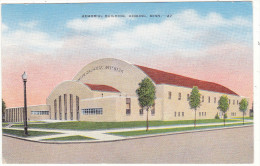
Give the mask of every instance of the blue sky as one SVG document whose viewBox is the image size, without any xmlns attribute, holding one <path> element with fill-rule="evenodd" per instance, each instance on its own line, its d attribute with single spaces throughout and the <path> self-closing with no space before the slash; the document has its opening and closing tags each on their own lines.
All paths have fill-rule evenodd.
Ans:
<svg viewBox="0 0 260 166">
<path fill-rule="evenodd" d="M 63 80 L 70 80 L 84 65 L 101 58 L 115 58 L 124 60 L 132 63 L 159 69 L 203 80 L 215 82 L 228 87 L 243 96 L 252 96 L 253 92 L 252 87 L 253 82 L 252 29 L 252 2 L 174 2 L 170 3 L 116 3 L 62 4 L 8 4 L 2 5 L 2 64 L 3 78 L 8 78 L 3 81 L 3 97 L 16 93 L 18 84 L 16 78 L 20 77 L 20 72 L 26 70 L 35 80 L 35 87 L 32 91 L 36 92 L 40 99 L 32 97 L 32 104 L 44 103 L 45 99 L 51 89 Z M 144 14 L 149 16 L 151 14 L 172 15 L 171 18 L 164 17 L 160 18 L 82 18 L 81 15 L 96 14 L 102 15 L 111 14 Z M 42 75 L 47 73 L 52 78 L 52 82 L 40 82 Z M 39 91 L 38 84 L 46 91 Z M 15 101 L 7 101 L 11 103 L 17 103 L 16 99 L 11 97 Z M 246 86 L 244 80 L 248 80 Z"/>
<path fill-rule="evenodd" d="M 99 14 L 103 15 L 108 14 L 125 14 L 129 13 L 138 14 L 174 14 L 187 9 L 193 9 L 197 11 L 199 15 L 204 16 L 211 12 L 215 12 L 221 14 L 223 18 L 227 18 L 228 19 L 237 16 L 241 16 L 249 18 L 253 17 L 252 16 L 252 2 L 205 2 L 201 3 L 195 2 L 184 2 L 180 3 L 174 2 L 176 3 L 109 3 L 75 4 L 12 4 L 2 5 L 2 22 L 8 26 L 13 29 L 19 28 L 18 24 L 21 22 L 29 22 L 33 20 L 39 21 L 39 25 L 37 28 L 50 34 L 59 37 L 65 35 L 66 31 L 59 31 L 65 27 L 67 21 L 71 19 L 80 18 L 82 14 Z M 141 23 L 155 22 L 159 22 L 164 19 L 145 19 L 137 19 L 131 22 L 129 26 L 133 26 L 137 25 Z"/>
</svg>

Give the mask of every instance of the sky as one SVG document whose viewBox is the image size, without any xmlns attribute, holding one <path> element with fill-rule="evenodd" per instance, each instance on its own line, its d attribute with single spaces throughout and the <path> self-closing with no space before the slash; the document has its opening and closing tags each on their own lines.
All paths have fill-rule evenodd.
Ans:
<svg viewBox="0 0 260 166">
<path fill-rule="evenodd" d="M 242 96 L 249 97 L 251 104 L 253 95 L 253 83 L 252 6 L 251 2 L 174 2 L 170 3 L 92 3 L 70 4 L 8 4 L 2 5 L 2 43 L 1 47 L 2 65 L 2 96 L 8 107 L 23 106 L 23 84 L 21 76 L 25 70 L 28 74 L 27 89 L 27 95 L 28 105 L 45 104 L 48 96 L 54 87 L 63 81 L 72 79 L 84 66 L 93 61 L 102 58 L 117 58 L 132 63 L 207 81 L 218 83 L 227 87 Z M 123 15 L 126 17 L 105 17 L 105 15 Z M 82 15 L 99 15 L 103 17 L 82 17 Z M 144 15 L 147 17 L 128 17 L 131 15 Z M 150 17 L 150 15 L 160 15 L 160 17 Z"/>
</svg>

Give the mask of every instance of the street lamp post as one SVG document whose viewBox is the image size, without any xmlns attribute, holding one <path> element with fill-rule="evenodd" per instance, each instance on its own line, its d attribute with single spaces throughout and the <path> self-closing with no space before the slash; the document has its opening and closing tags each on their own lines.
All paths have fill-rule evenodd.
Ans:
<svg viewBox="0 0 260 166">
<path fill-rule="evenodd" d="M 24 134 L 27 135 L 28 135 L 28 131 L 27 128 L 28 130 L 27 119 L 27 108 L 26 93 L 26 89 L 27 75 L 25 71 L 22 76 L 22 77 L 24 84 Z"/>
</svg>

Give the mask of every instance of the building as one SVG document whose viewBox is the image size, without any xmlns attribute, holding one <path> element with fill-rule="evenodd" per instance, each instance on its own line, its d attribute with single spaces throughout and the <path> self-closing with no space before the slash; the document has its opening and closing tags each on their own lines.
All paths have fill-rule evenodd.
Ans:
<svg viewBox="0 0 260 166">
<path fill-rule="evenodd" d="M 87 121 L 141 121 L 146 120 L 146 111 L 141 109 L 138 103 L 136 92 L 138 85 L 145 77 L 149 77 L 153 82 L 156 87 L 156 97 L 155 104 L 149 113 L 150 115 L 150 120 L 161 120 L 165 121 L 176 120 L 183 120 L 194 119 L 194 110 L 190 109 L 188 98 L 191 92 L 193 86 L 198 86 L 201 94 L 201 105 L 197 112 L 197 119 L 213 119 L 217 113 L 222 117 L 222 113 L 217 109 L 219 98 L 223 95 L 228 95 L 230 106 L 226 116 L 231 117 L 239 117 L 243 115 L 239 110 L 239 102 L 243 98 L 233 91 L 223 86 L 216 83 L 199 80 L 146 67 L 132 64 L 121 60 L 109 58 L 105 58 L 93 62 L 87 65 L 81 70 L 76 75 L 72 80 L 62 82 L 54 88 L 46 100 L 46 105 L 32 106 L 28 106 L 28 119 L 33 120 L 41 120 L 46 119 L 72 121 L 70 120 Z M 6 121 L 22 121 L 22 116 L 23 108 L 6 108 Z"/>
</svg>

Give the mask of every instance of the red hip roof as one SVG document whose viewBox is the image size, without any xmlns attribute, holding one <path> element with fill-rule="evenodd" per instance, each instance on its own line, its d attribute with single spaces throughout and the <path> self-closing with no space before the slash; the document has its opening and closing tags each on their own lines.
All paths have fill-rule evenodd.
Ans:
<svg viewBox="0 0 260 166">
<path fill-rule="evenodd" d="M 219 84 L 211 82 L 204 81 L 187 77 L 171 73 L 166 72 L 159 70 L 146 67 L 137 65 L 134 66 L 136 66 L 142 70 L 145 73 L 157 84 L 168 84 L 173 85 L 186 87 L 191 88 L 193 88 L 193 86 L 197 86 L 198 88 L 202 90 L 206 90 L 210 91 L 223 93 L 228 94 L 237 95 L 238 97 L 238 94 L 231 90 Z"/>
<path fill-rule="evenodd" d="M 104 85 L 90 84 L 85 83 L 85 85 L 86 85 L 92 90 L 104 91 L 111 92 L 120 92 L 120 91 L 110 86 Z"/>
</svg>

